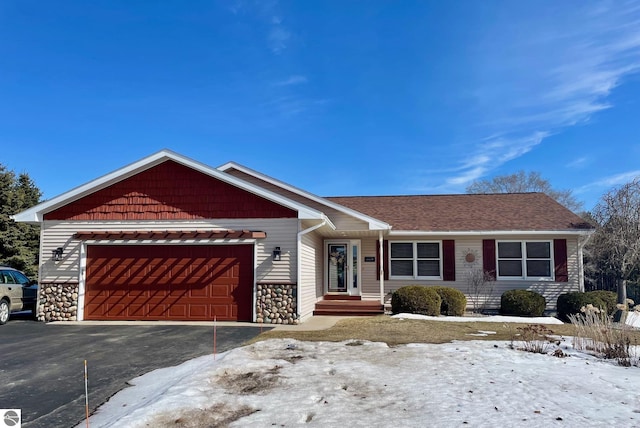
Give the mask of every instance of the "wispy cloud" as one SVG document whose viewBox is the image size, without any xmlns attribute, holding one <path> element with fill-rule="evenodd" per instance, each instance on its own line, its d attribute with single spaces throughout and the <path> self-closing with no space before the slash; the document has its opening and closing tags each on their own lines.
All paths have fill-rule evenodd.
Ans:
<svg viewBox="0 0 640 428">
<path fill-rule="evenodd" d="M 580 187 L 581 188 L 576 189 L 575 193 L 584 193 L 592 190 L 607 189 L 616 186 L 628 183 L 635 179 L 640 177 L 640 170 L 634 170 L 609 176 L 585 185 Z"/>
<path fill-rule="evenodd" d="M 559 133 L 571 126 L 588 122 L 594 114 L 615 107 L 608 95 L 628 77 L 640 71 L 640 5 L 631 1 L 580 5 L 560 3 L 555 15 L 550 13 L 512 23 L 494 26 L 490 35 L 479 43 L 482 53 L 478 60 L 480 84 L 475 92 L 479 116 L 478 127 L 480 131 L 499 136 L 480 140 L 469 148 L 469 154 L 461 160 L 459 170 L 447 179 L 447 183 L 463 185 L 483 176 L 507 162 L 526 154 L 550 135 Z M 580 164 L 574 161 L 573 166 Z"/>
<path fill-rule="evenodd" d="M 566 164 L 567 167 L 576 169 L 581 168 L 589 164 L 590 163 L 590 159 L 586 156 L 582 156 L 572 160 Z"/>
<path fill-rule="evenodd" d="M 314 99 L 292 94 L 273 98 L 268 101 L 263 103 L 262 106 L 266 109 L 281 117 L 288 118 L 295 116 L 326 104 L 330 101 L 329 100 L 323 99 Z"/>
<path fill-rule="evenodd" d="M 542 142 L 550 134 L 547 132 L 539 131 L 518 138 L 510 137 L 499 137 L 483 142 L 483 144 L 477 148 L 474 154 L 464 159 L 458 173 L 446 180 L 447 185 L 464 185 L 473 181 L 483 176 L 492 169 L 527 153 Z"/>
<path fill-rule="evenodd" d="M 288 43 L 291 37 L 291 32 L 287 30 L 284 26 L 279 23 L 273 25 L 269 32 L 268 39 L 269 46 L 272 52 L 276 54 L 280 54 L 288 47 Z"/>
<path fill-rule="evenodd" d="M 273 86 L 290 86 L 303 84 L 308 82 L 308 81 L 307 77 L 300 75 L 292 75 L 287 78 L 273 83 Z"/>
<path fill-rule="evenodd" d="M 257 1 L 233 0 L 229 6 L 227 6 L 228 10 L 235 15 L 247 14 L 257 20 L 256 31 L 260 31 L 265 40 L 265 44 L 271 52 L 277 55 L 281 54 L 289 47 L 294 34 L 285 23 L 285 19 L 282 13 L 282 8 L 278 0 L 261 0 Z"/>
</svg>

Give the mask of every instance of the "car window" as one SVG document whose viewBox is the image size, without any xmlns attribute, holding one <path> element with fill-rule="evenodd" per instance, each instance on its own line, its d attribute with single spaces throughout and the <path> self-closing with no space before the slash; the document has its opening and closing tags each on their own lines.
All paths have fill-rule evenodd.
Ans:
<svg viewBox="0 0 640 428">
<path fill-rule="evenodd" d="M 14 277 L 17 284 L 27 285 L 31 282 L 30 281 L 25 275 L 20 272 L 14 271 L 10 271 Z"/>
<path fill-rule="evenodd" d="M 9 284 L 15 284 L 16 282 L 12 275 L 11 275 L 9 271 L 1 271 L 0 274 L 0 278 L 2 283 Z"/>
</svg>

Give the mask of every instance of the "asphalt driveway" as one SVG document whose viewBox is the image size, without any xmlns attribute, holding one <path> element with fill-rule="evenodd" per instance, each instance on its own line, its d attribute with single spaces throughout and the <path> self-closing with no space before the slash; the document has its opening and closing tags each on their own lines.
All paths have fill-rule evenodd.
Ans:
<svg viewBox="0 0 640 428">
<path fill-rule="evenodd" d="M 0 408 L 22 408 L 23 427 L 28 428 L 72 427 L 84 420 L 84 360 L 87 360 L 89 384 L 89 404 L 92 412 L 117 392 L 127 386 L 127 381 L 158 368 L 174 366 L 193 358 L 213 353 L 213 328 L 209 326 L 187 325 L 141 325 L 47 324 L 26 320 L 14 319 L 0 327 Z M 222 352 L 239 346 L 260 333 L 260 327 L 234 326 L 217 327 L 217 352 Z"/>
</svg>

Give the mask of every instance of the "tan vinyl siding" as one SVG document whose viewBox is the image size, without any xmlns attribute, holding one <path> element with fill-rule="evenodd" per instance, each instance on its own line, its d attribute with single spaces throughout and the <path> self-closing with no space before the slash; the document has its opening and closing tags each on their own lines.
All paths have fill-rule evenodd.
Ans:
<svg viewBox="0 0 640 428">
<path fill-rule="evenodd" d="M 361 298 L 364 300 L 380 300 L 380 286 L 378 280 L 376 279 L 378 262 L 364 262 L 365 257 L 377 257 L 376 253 L 376 249 L 378 241 L 375 239 L 362 239 L 361 244 L 362 248 L 361 271 L 362 280 L 361 281 Z M 385 282 L 385 289 L 386 287 L 386 281 Z"/>
<path fill-rule="evenodd" d="M 299 283 L 300 303 L 299 314 L 302 321 L 311 316 L 315 307 L 315 303 L 322 297 L 323 293 L 322 271 L 323 267 L 323 239 L 317 232 L 312 232 L 302 236 L 301 241 L 301 277 Z"/>
<path fill-rule="evenodd" d="M 558 236 L 539 236 L 523 235 L 496 237 L 478 236 L 459 238 L 455 238 L 456 268 L 456 281 L 435 280 L 391 279 L 385 280 L 385 301 L 389 302 L 388 294 L 400 287 L 413 284 L 426 286 L 435 285 L 443 285 L 456 288 L 468 295 L 469 289 L 467 281 L 469 270 L 476 268 L 482 269 L 482 239 L 510 240 L 514 241 L 549 240 L 558 239 Z M 498 280 L 494 282 L 492 295 L 488 296 L 487 307 L 493 309 L 498 309 L 500 305 L 500 297 L 503 292 L 512 289 L 525 289 L 535 291 L 543 295 L 547 301 L 547 309 L 552 310 L 556 309 L 557 297 L 561 294 L 572 291 L 580 291 L 580 286 L 578 250 L 578 241 L 576 236 L 567 236 L 567 252 L 568 282 L 516 280 Z M 362 290 L 362 299 L 373 300 L 379 299 L 379 283 L 376 277 L 377 263 L 363 263 L 362 275 L 363 279 Z M 363 256 L 375 256 L 377 240 L 365 238 L 362 242 Z M 408 238 L 399 237 L 385 238 L 391 241 L 439 241 L 453 238 L 442 236 L 438 237 L 418 238 L 414 237 Z M 476 262 L 470 263 L 465 261 L 465 257 L 468 252 L 475 254 Z M 388 253 L 387 247 L 384 253 Z"/>
<path fill-rule="evenodd" d="M 280 187 L 234 169 L 227 171 L 227 173 L 241 179 L 283 196 L 289 199 L 300 203 L 320 211 L 324 213 L 339 230 L 349 230 L 353 231 L 364 230 L 368 230 L 368 224 L 365 222 L 344 213 L 312 200 L 306 198 L 296 193 L 283 189 Z"/>
<path fill-rule="evenodd" d="M 40 282 L 78 282 L 80 278 L 80 253 L 83 242 L 73 239 L 74 233 L 84 231 L 140 231 L 181 230 L 186 231 L 220 229 L 245 230 L 256 230 L 266 232 L 267 238 L 256 240 L 256 281 L 273 282 L 296 282 L 297 256 L 296 258 L 297 219 L 260 219 L 238 220 L 225 220 L 186 222 L 77 222 L 44 221 L 40 259 Z M 209 244 L 242 243 L 244 240 L 217 240 L 151 241 L 136 241 L 136 243 L 151 244 Z M 52 250 L 58 247 L 64 247 L 63 259 L 59 262 L 52 261 Z M 277 262 L 272 261 L 272 251 L 277 245 L 281 248 L 282 260 Z M 103 243 L 116 244 L 126 244 L 126 241 L 109 241 Z"/>
</svg>

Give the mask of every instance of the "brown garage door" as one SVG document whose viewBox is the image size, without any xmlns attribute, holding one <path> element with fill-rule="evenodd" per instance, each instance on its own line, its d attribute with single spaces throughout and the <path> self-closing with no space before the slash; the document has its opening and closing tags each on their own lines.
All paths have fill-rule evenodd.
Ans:
<svg viewBox="0 0 640 428">
<path fill-rule="evenodd" d="M 94 245 L 87 247 L 87 267 L 84 318 L 88 320 L 213 320 L 214 314 L 218 320 L 250 321 L 252 317 L 253 245 L 207 246 L 144 245 L 108 246 Z"/>
</svg>

